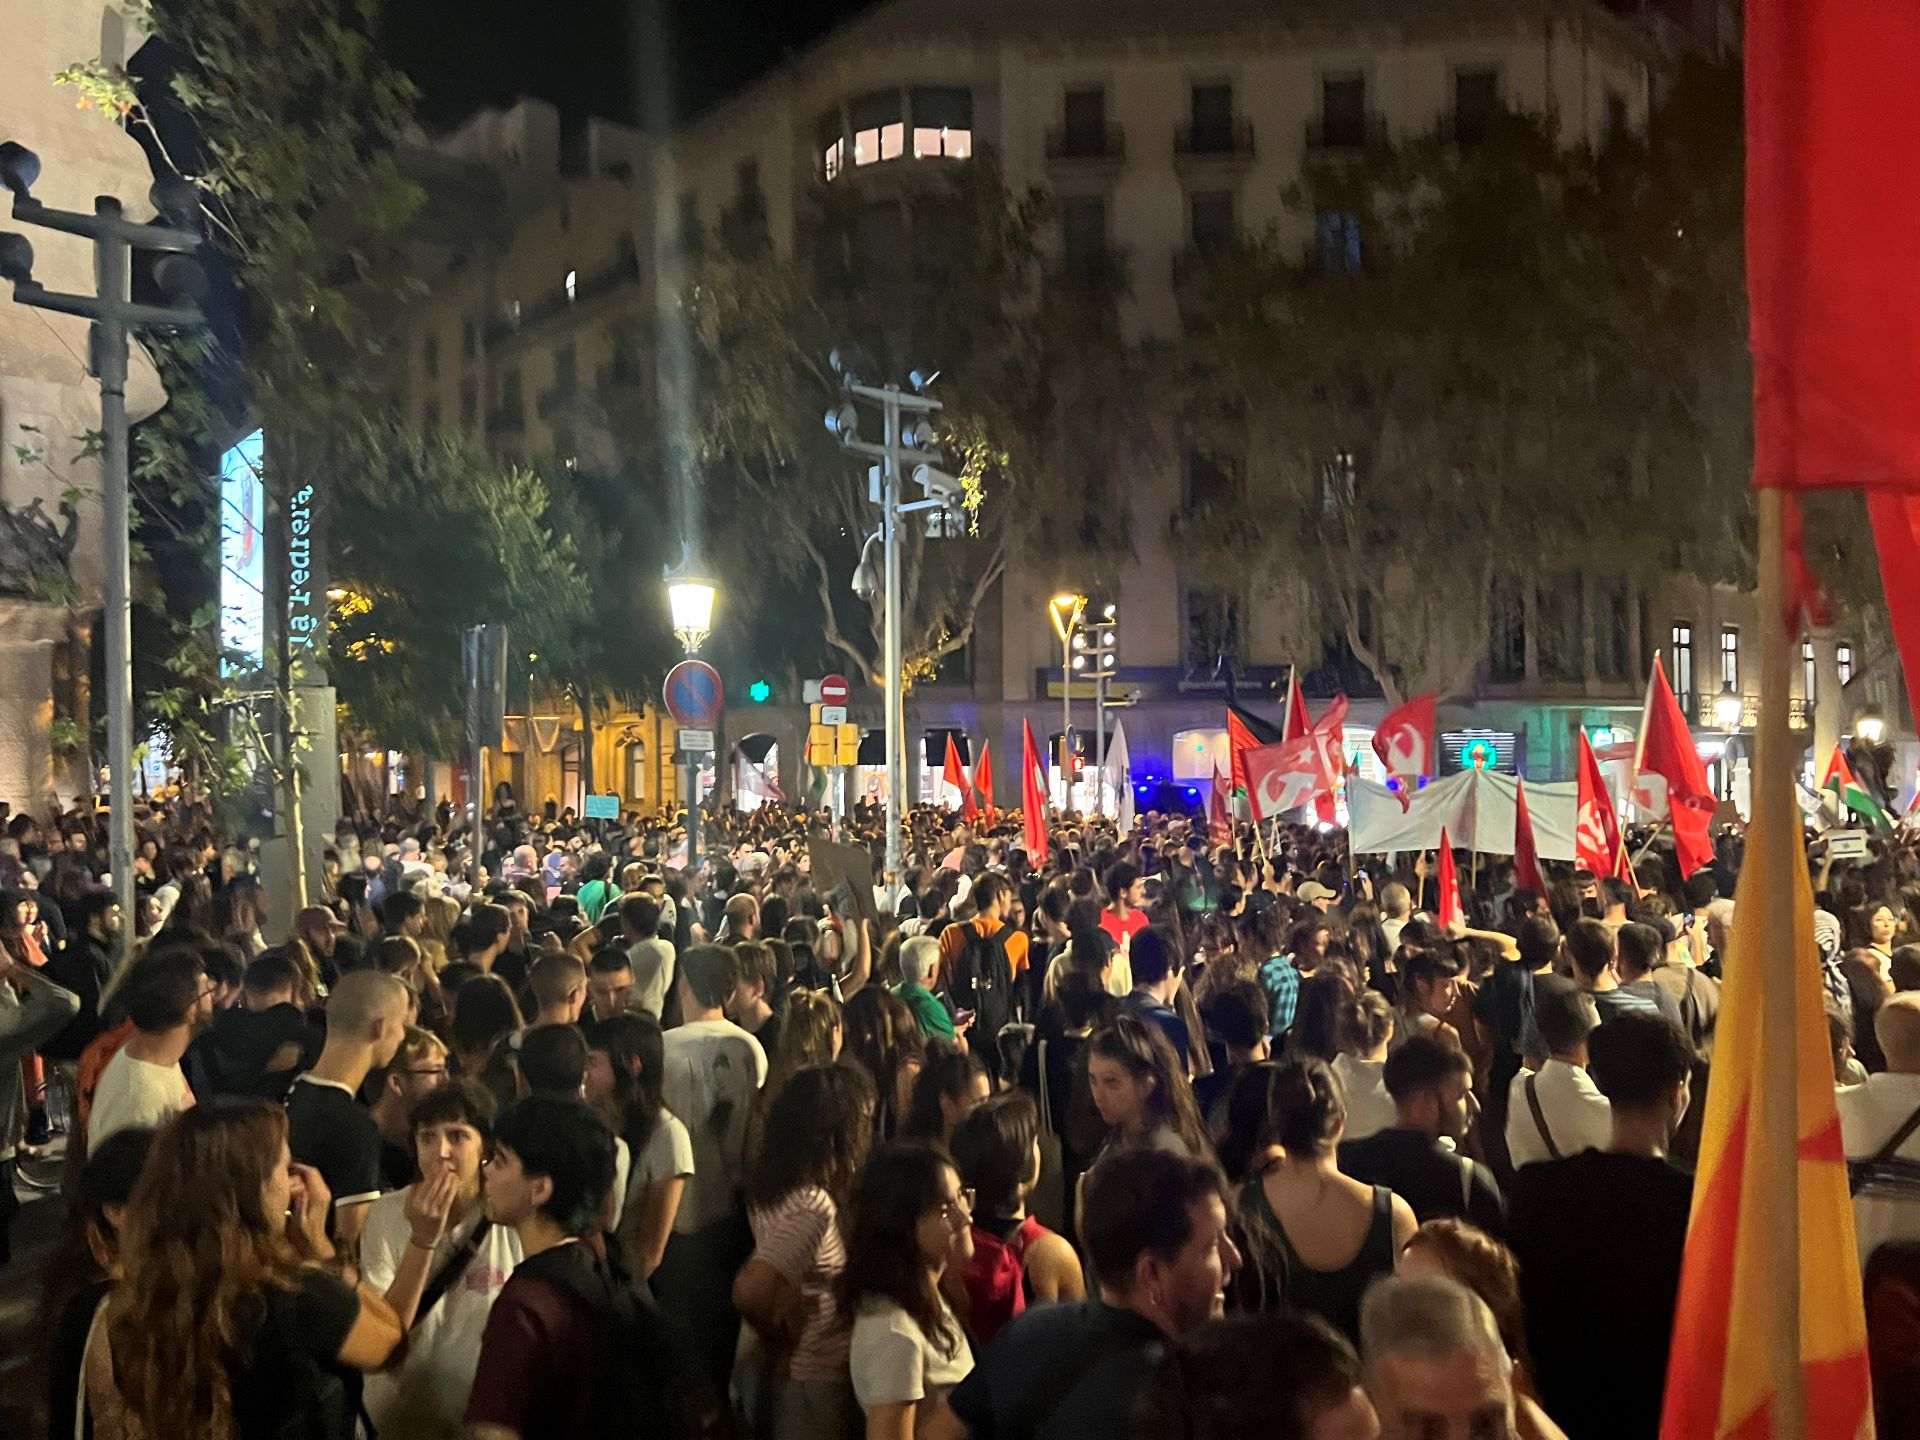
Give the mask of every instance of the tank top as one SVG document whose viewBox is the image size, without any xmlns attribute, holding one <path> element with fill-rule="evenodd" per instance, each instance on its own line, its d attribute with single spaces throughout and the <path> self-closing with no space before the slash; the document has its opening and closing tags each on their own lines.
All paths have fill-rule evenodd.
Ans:
<svg viewBox="0 0 1920 1440">
<path fill-rule="evenodd" d="M 1314 1270 L 1297 1255 L 1266 1198 L 1259 1175 L 1247 1180 L 1239 1195 L 1238 1222 L 1247 1243 L 1242 1247 L 1248 1260 L 1236 1277 L 1234 1299 L 1238 1310 L 1263 1311 L 1285 1307 L 1315 1313 L 1358 1344 L 1359 1308 L 1365 1291 L 1375 1278 L 1392 1273 L 1395 1263 L 1392 1228 L 1392 1190 L 1374 1185 L 1372 1221 L 1356 1256 L 1342 1268 L 1330 1271 Z"/>
</svg>

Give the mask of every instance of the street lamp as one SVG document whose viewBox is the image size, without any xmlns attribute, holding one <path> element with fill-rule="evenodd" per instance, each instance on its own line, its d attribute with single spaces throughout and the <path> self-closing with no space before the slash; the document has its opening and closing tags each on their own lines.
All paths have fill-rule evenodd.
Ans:
<svg viewBox="0 0 1920 1440">
<path fill-rule="evenodd" d="M 1049 601 L 1049 617 L 1062 645 L 1063 724 L 1060 762 L 1061 784 L 1061 805 L 1063 810 L 1069 807 L 1071 771 L 1071 692 L 1074 663 L 1073 643 L 1085 613 L 1087 597 L 1075 592 L 1060 592 Z"/>
<path fill-rule="evenodd" d="M 712 616 L 717 587 L 711 580 L 704 578 L 690 561 L 683 560 L 679 571 L 667 574 L 666 583 L 673 631 L 689 656 L 696 655 L 710 632 Z"/>
<path fill-rule="evenodd" d="M 1887 727 L 1885 718 L 1876 708 L 1868 707 L 1857 714 L 1854 723 L 1854 738 L 1866 746 L 1878 746 L 1884 741 Z"/>
<path fill-rule="evenodd" d="M 1732 683 L 1728 681 L 1724 683 L 1721 691 L 1714 701 L 1714 715 L 1717 726 L 1724 731 L 1732 732 L 1739 729 L 1744 717 L 1744 698 L 1734 690 Z"/>
</svg>

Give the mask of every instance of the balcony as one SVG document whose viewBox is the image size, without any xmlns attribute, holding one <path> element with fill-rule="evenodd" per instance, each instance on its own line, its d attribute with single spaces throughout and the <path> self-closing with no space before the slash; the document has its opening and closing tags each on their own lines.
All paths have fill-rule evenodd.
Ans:
<svg viewBox="0 0 1920 1440">
<path fill-rule="evenodd" d="M 1306 122 L 1305 144 L 1308 151 L 1322 153 L 1362 150 L 1386 145 L 1387 127 L 1384 116 L 1372 111 L 1360 115 L 1320 116 Z"/>
<path fill-rule="evenodd" d="M 1682 702 L 1683 710 L 1691 709 L 1694 713 L 1694 724 L 1701 729 L 1719 731 L 1720 722 L 1716 712 L 1720 695 L 1716 693 L 1685 697 Z M 1816 705 L 1799 697 L 1789 699 L 1789 724 L 1793 730 L 1811 730 Z M 1759 696 L 1753 693 L 1744 693 L 1741 697 L 1742 704 L 1741 729 L 1751 731 L 1757 728 L 1759 720 Z"/>
<path fill-rule="evenodd" d="M 1045 136 L 1045 158 L 1049 167 L 1074 173 L 1102 173 L 1116 170 L 1124 164 L 1126 155 L 1125 132 L 1118 124 L 1109 124 L 1101 127 L 1085 126 L 1051 126 Z"/>
<path fill-rule="evenodd" d="M 1242 168 L 1251 164 L 1255 156 L 1254 130 L 1250 120 L 1184 125 L 1175 130 L 1173 146 L 1175 164 L 1183 170 Z"/>
<path fill-rule="evenodd" d="M 564 285 L 556 287 L 521 305 L 517 317 L 502 316 L 489 323 L 485 331 L 486 343 L 491 346 L 536 328 L 552 317 L 639 283 L 640 270 L 637 254 L 630 250 L 618 255 L 612 263 L 598 271 L 579 276 L 570 296 Z"/>
</svg>

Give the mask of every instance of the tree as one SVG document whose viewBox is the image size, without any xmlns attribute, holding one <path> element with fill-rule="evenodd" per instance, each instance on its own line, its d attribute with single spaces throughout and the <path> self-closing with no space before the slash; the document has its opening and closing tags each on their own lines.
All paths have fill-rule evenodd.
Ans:
<svg viewBox="0 0 1920 1440">
<path fill-rule="evenodd" d="M 1745 467 L 1725 461 L 1731 410 L 1717 378 L 1684 347 L 1652 352 L 1645 317 L 1697 286 L 1724 285 L 1700 250 L 1659 243 L 1675 226 L 1654 207 L 1666 196 L 1647 153 L 1624 141 L 1600 153 L 1561 144 L 1550 121 L 1514 114 L 1471 147 L 1432 137 L 1350 159 L 1309 161 L 1291 204 L 1315 223 L 1304 255 L 1273 232 L 1218 260 L 1190 302 L 1189 379 L 1198 404 L 1244 445 L 1245 485 L 1182 523 L 1182 541 L 1209 565 L 1290 599 L 1297 643 L 1309 654 L 1344 646 L 1372 675 L 1390 702 L 1420 690 L 1456 695 L 1472 687 L 1505 612 L 1539 603 L 1573 619 L 1538 639 L 1571 679 L 1590 661 L 1595 589 L 1684 566 L 1715 575 L 1738 567 L 1726 541 L 1744 510 Z M 1727 341 L 1718 290 L 1694 297 L 1696 331 Z"/>
</svg>

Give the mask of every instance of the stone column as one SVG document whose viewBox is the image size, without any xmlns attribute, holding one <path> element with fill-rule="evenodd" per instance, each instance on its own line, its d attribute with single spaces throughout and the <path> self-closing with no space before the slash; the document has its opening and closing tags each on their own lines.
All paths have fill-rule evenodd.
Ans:
<svg viewBox="0 0 1920 1440">
<path fill-rule="evenodd" d="M 60 806 L 50 734 L 53 717 L 53 667 L 55 647 L 67 638 L 68 616 L 65 607 L 20 599 L 0 599 L 0 794 L 17 808 L 45 817 Z"/>
</svg>

